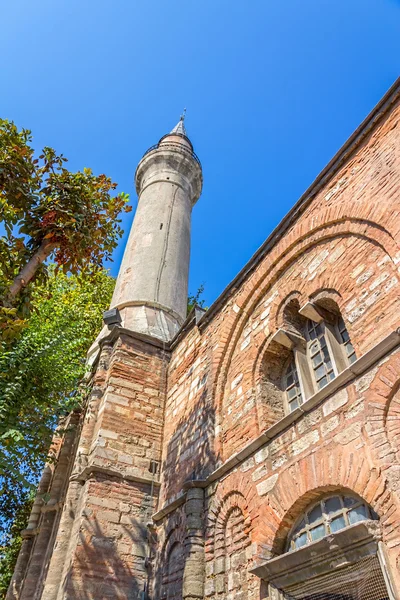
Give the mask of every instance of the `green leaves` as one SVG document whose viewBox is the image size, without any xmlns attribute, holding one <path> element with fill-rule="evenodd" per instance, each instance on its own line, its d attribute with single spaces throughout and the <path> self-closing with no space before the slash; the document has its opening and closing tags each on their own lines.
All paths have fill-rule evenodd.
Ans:
<svg viewBox="0 0 400 600">
<path fill-rule="evenodd" d="M 0 352 L 0 475 L 14 463 L 18 471 L 20 453 L 28 451 L 32 458 L 45 456 L 57 416 L 69 412 L 81 399 L 84 390 L 78 393 L 80 381 L 84 374 L 86 353 L 101 327 L 103 311 L 108 307 L 115 281 L 103 270 L 90 275 L 68 276 L 51 266 L 48 279 L 42 284 L 35 284 L 32 289 L 32 313 L 24 324 L 24 328 L 18 339 Z M 15 309 L 4 309 L 9 313 Z"/>
<path fill-rule="evenodd" d="M 0 296 L 3 306 L 16 307 L 19 319 L 24 317 L 29 309 L 30 297 L 29 290 L 25 291 L 32 277 L 44 281 L 47 274 L 43 264 L 48 254 L 65 273 L 93 272 L 100 269 L 104 259 L 109 259 L 122 233 L 119 216 L 122 211 L 127 212 L 132 209 L 126 205 L 130 197 L 126 194 L 112 195 L 117 185 L 104 174 L 94 175 L 89 167 L 72 174 L 65 166 L 67 159 L 50 147 L 45 147 L 37 159 L 31 144 L 32 138 L 30 130 L 18 130 L 14 123 L 0 118 L 0 221 L 4 224 L 5 234 L 0 240 Z M 2 331 L 0 327 L 0 339 L 8 341 L 8 337 L 1 337 Z M 23 277 L 19 274 L 25 266 Z M 48 252 L 43 252 L 45 244 Z"/>
<path fill-rule="evenodd" d="M 47 458 L 52 436 L 58 417 L 66 414 L 84 402 L 87 392 L 85 386 L 80 383 L 85 371 L 85 361 L 86 353 L 102 326 L 102 313 L 108 308 L 115 282 L 103 269 L 91 274 L 66 275 L 51 265 L 48 272 L 48 278 L 42 283 L 35 282 L 31 288 L 31 313 L 24 323 L 24 328 L 12 343 L 0 349 L 0 524 L 12 518 L 20 504 L 20 499 L 26 497 L 26 491 L 36 484 L 44 463 Z M 0 590 L 2 564 L 0 559 Z"/>
</svg>

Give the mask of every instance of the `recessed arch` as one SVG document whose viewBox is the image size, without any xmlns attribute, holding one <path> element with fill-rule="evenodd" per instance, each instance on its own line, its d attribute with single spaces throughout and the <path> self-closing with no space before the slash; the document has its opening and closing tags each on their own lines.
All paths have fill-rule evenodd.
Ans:
<svg viewBox="0 0 400 600">
<path fill-rule="evenodd" d="M 240 309 L 237 314 L 229 316 L 227 320 L 227 330 L 220 332 L 227 341 L 219 357 L 219 361 L 215 366 L 214 393 L 218 399 L 217 406 L 217 423 L 223 423 L 223 405 L 227 390 L 226 386 L 230 372 L 230 365 L 236 349 L 240 343 L 240 338 L 247 324 L 248 319 L 254 309 L 267 294 L 271 295 L 275 283 L 285 270 L 294 264 L 298 256 L 311 249 L 317 244 L 326 243 L 333 238 L 355 237 L 372 244 L 391 256 L 397 247 L 388 233 L 382 236 L 382 227 L 356 219 L 347 219 L 342 222 L 327 224 L 292 242 L 286 250 L 279 255 L 274 265 L 270 264 L 272 257 L 268 259 L 260 274 L 254 275 L 252 285 L 246 284 L 240 297 Z M 318 300 L 321 300 L 323 290 L 334 290 L 337 303 L 340 307 L 343 303 L 340 287 L 340 278 L 331 269 L 329 273 L 324 273 L 325 281 L 321 278 L 312 282 L 314 289 L 308 290 L 307 297 L 312 293 L 319 294 Z M 253 364 L 253 383 L 260 367 L 260 354 L 266 351 L 268 339 L 257 341 L 258 351 L 257 357 Z M 279 294 L 271 306 L 271 322 L 278 312 L 279 306 L 285 302 L 280 289 Z M 292 292 L 284 282 L 284 290 L 288 295 Z M 216 446 L 222 451 L 219 439 Z"/>
</svg>

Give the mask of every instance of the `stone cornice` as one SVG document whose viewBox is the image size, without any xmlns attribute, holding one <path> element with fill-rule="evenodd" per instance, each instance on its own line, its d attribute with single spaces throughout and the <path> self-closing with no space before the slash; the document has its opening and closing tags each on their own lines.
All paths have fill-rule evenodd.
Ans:
<svg viewBox="0 0 400 600">
<path fill-rule="evenodd" d="M 156 479 L 154 477 L 148 476 L 126 474 L 119 470 L 111 467 L 105 467 L 94 465 L 89 465 L 82 469 L 79 473 L 75 473 L 70 477 L 70 481 L 78 481 L 85 482 L 93 475 L 100 474 L 138 483 L 142 483 L 152 485 L 159 487 L 161 483 Z"/>
</svg>

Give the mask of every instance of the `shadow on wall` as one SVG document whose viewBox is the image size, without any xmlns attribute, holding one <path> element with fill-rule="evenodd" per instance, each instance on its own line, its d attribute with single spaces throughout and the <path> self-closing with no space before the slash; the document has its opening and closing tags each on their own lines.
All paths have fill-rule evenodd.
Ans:
<svg viewBox="0 0 400 600">
<path fill-rule="evenodd" d="M 64 583 L 64 593 L 63 597 L 69 600 L 142 600 L 148 596 L 149 573 L 147 569 L 147 546 L 146 542 L 148 534 L 146 523 L 146 514 L 143 514 L 143 521 L 140 523 L 140 516 L 132 516 L 131 524 L 105 522 L 101 523 L 95 518 L 85 519 L 81 526 L 74 562 Z"/>
<path fill-rule="evenodd" d="M 182 416 L 172 430 L 166 449 L 162 466 L 163 480 L 163 496 L 164 500 L 180 492 L 185 481 L 205 479 L 215 468 L 216 458 L 214 450 L 215 422 L 215 409 L 206 379 L 202 377 L 199 381 L 193 400 L 187 407 Z"/>
</svg>

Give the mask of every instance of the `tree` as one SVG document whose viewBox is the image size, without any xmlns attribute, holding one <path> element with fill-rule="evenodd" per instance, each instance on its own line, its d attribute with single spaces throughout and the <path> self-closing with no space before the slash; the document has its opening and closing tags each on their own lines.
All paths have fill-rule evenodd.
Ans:
<svg viewBox="0 0 400 600">
<path fill-rule="evenodd" d="M 12 506 L 13 511 L 12 516 L 8 521 L 3 520 L 3 525 L 0 537 L 0 599 L 3 600 L 6 596 L 7 590 L 12 577 L 22 543 L 21 531 L 26 527 L 34 500 L 34 492 L 27 490 L 21 490 L 18 503 Z M 3 493 L 0 497 L 3 500 Z"/>
<path fill-rule="evenodd" d="M 84 401 L 85 389 L 80 383 L 85 372 L 85 360 L 87 351 L 101 328 L 103 311 L 108 308 L 115 282 L 103 269 L 90 275 L 66 275 L 52 264 L 48 270 L 48 278 L 42 283 L 35 282 L 31 292 L 31 312 L 23 331 L 12 344 L 0 351 L 0 526 L 0 590 L 6 586 L 18 553 L 20 543 L 19 532 L 24 526 L 20 519 L 29 516 L 30 490 L 37 482 L 47 456 L 57 419 Z M 12 524 L 16 516 L 18 521 L 18 527 Z"/>
<path fill-rule="evenodd" d="M 207 310 L 207 307 L 204 307 L 205 300 L 202 296 L 204 292 L 204 286 L 202 283 L 197 290 L 196 294 L 189 294 L 187 304 L 187 314 L 191 313 L 190 312 L 196 305 Z"/>
<path fill-rule="evenodd" d="M 100 268 L 104 261 L 109 258 L 121 234 L 119 214 L 131 210 L 127 205 L 128 195 L 121 193 L 113 197 L 112 193 L 116 186 L 105 174 L 95 176 L 90 169 L 84 168 L 82 172 L 71 173 L 65 166 L 67 159 L 50 147 L 45 147 L 37 158 L 31 145 L 32 139 L 31 132 L 23 128 L 20 132 L 14 123 L 0 118 L 0 222 L 4 225 L 5 234 L 0 240 L 0 331 L 4 340 L 12 339 L 24 327 L 23 319 L 29 311 L 30 301 L 30 283 L 35 277 L 42 282 L 46 275 L 45 261 L 50 258 L 67 273 L 75 274 Z"/>
<path fill-rule="evenodd" d="M 81 276 L 68 276 L 52 266 L 50 270 L 50 277 L 42 284 L 36 284 L 32 293 L 32 312 L 25 329 L 12 346 L 5 349 L 0 354 L 0 470 L 9 469 L 14 465 L 18 474 L 26 467 L 26 472 L 30 473 L 36 461 L 45 458 L 57 416 L 70 410 L 79 400 L 79 384 L 84 374 L 86 353 L 101 327 L 103 311 L 108 307 L 115 282 L 105 271 L 98 271 L 90 277 Z"/>
</svg>

